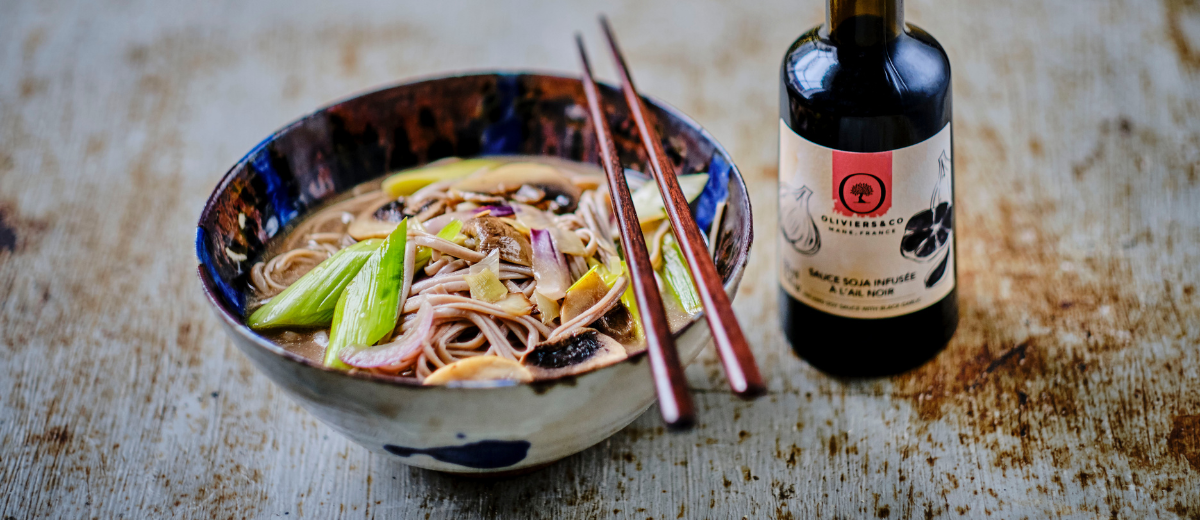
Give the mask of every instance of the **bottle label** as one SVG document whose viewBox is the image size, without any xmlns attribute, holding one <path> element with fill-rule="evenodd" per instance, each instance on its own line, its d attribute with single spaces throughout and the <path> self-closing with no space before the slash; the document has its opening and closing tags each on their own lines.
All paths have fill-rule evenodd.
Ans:
<svg viewBox="0 0 1200 520">
<path fill-rule="evenodd" d="M 876 153 L 843 152 L 814 144 L 797 134 L 781 119 L 779 177 L 779 274 L 781 286 L 795 298 L 812 307 L 834 315 L 855 318 L 886 318 L 912 313 L 942 300 L 955 286 L 951 132 L 950 123 L 928 140 L 905 148 Z"/>
</svg>

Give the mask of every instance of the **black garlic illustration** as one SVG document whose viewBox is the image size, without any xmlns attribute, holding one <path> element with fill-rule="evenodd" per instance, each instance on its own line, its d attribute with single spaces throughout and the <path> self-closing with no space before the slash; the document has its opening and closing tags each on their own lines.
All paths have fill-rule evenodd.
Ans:
<svg viewBox="0 0 1200 520">
<path fill-rule="evenodd" d="M 952 191 L 950 183 L 949 170 L 951 166 L 948 154 L 944 151 L 939 158 L 939 176 L 932 193 L 930 201 L 930 209 L 922 211 L 912 216 L 907 223 L 901 243 L 900 252 L 904 257 L 917 262 L 927 262 L 935 258 L 941 258 L 946 255 L 936 255 L 948 247 L 951 240 L 953 229 Z M 936 278 L 940 279 L 943 273 L 938 272 Z M 931 272 L 928 276 L 932 277 L 935 273 Z M 945 265 L 940 265 L 943 272 Z M 937 267 L 933 271 L 939 271 Z"/>
<path fill-rule="evenodd" d="M 948 267 L 950 248 L 944 248 L 942 253 L 939 255 L 941 259 L 931 271 L 925 276 L 924 283 L 926 288 L 930 288 L 937 284 L 943 277 Z"/>
</svg>

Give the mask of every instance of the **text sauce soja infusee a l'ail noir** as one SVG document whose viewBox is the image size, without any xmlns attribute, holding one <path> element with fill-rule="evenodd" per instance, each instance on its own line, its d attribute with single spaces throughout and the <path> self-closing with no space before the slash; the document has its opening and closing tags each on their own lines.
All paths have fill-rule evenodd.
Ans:
<svg viewBox="0 0 1200 520">
<path fill-rule="evenodd" d="M 802 35 L 785 54 L 781 74 L 778 258 L 782 328 L 796 353 L 821 370 L 838 375 L 867 376 L 897 373 L 919 365 L 943 349 L 957 327 L 956 271 L 950 69 L 946 54 L 933 36 L 903 22 L 902 0 L 827 0 L 826 23 Z"/>
</svg>

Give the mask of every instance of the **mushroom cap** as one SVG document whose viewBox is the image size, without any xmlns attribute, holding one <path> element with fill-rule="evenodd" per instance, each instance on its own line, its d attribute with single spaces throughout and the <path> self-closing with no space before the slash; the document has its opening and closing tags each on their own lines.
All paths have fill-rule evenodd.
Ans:
<svg viewBox="0 0 1200 520">
<path fill-rule="evenodd" d="M 462 233 L 475 240 L 475 250 L 485 254 L 489 253 L 493 250 L 498 250 L 501 259 L 508 262 L 524 266 L 532 266 L 532 256 L 531 245 L 528 239 L 512 226 L 500 218 L 488 216 L 470 218 L 463 224 Z"/>
<path fill-rule="evenodd" d="M 624 360 L 628 357 L 625 347 L 612 338 L 592 328 L 581 328 L 571 335 L 558 341 L 538 344 L 523 356 L 521 362 L 537 380 L 548 379 L 564 376 L 575 375 L 611 365 Z"/>
<path fill-rule="evenodd" d="M 399 222 L 409 215 L 404 209 L 404 205 L 401 200 L 391 199 L 384 199 L 375 204 L 370 205 L 358 214 L 350 224 L 345 232 L 358 241 L 374 238 L 386 239 L 397 226 Z"/>
<path fill-rule="evenodd" d="M 456 381 L 475 381 L 508 380 L 523 382 L 529 382 L 533 380 L 531 373 L 518 362 L 498 356 L 480 355 L 459 360 L 444 366 L 436 370 L 423 380 L 424 385 L 442 385 Z"/>
</svg>

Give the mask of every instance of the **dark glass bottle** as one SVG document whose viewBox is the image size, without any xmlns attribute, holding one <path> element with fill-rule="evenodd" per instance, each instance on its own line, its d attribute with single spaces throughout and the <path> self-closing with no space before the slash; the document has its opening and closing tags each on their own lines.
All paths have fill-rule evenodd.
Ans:
<svg viewBox="0 0 1200 520">
<path fill-rule="evenodd" d="M 805 33 L 786 51 L 781 70 L 781 116 L 783 124 L 805 141 L 823 148 L 846 152 L 877 153 L 912 147 L 939 135 L 952 148 L 948 130 L 951 119 L 951 80 L 949 58 L 936 40 L 922 29 L 904 24 L 902 0 L 827 0 L 826 23 Z M 920 365 L 944 349 L 959 323 L 956 289 L 923 307 L 901 315 L 878 318 L 839 315 L 821 310 L 780 288 L 782 329 L 797 354 L 818 369 L 839 376 L 878 376 L 899 373 Z M 930 234 L 952 236 L 953 218 L 952 152 L 942 156 L 942 178 L 949 177 L 944 194 L 933 193 L 929 215 L 900 215 L 908 221 L 900 248 L 912 262 L 894 261 L 919 276 L 945 276 L 953 288 L 957 284 L 954 240 L 929 238 Z M 811 217 L 814 232 L 834 232 L 825 219 L 846 223 L 861 216 L 842 217 L 832 213 Z M 851 203 L 863 201 L 861 194 L 872 190 L 861 187 L 849 195 Z M 811 269 L 801 268 L 792 276 L 818 276 Z M 888 182 L 905 183 L 904 172 L 897 172 Z M 938 274 L 938 266 L 945 271 L 948 256 L 953 268 Z M 838 253 L 854 259 L 855 250 Z M 925 239 L 926 245 L 903 248 Z M 906 225 L 895 225 L 895 234 Z M 929 216 L 938 221 L 931 228 Z M 781 220 L 784 196 L 781 190 Z M 810 192 L 804 198 L 821 196 Z M 879 216 L 882 227 L 888 220 Z M 926 234 L 910 239 L 909 234 Z"/>
</svg>

